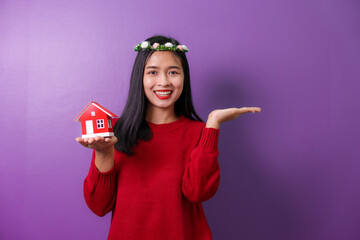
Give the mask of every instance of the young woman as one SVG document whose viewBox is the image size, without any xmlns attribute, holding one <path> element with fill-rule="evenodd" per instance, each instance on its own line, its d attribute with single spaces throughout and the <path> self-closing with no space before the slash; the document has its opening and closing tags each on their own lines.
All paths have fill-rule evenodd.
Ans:
<svg viewBox="0 0 360 240">
<path fill-rule="evenodd" d="M 89 173 L 84 182 L 84 192 L 86 203 L 95 214 L 103 216 L 112 210 L 112 219 L 108 239 L 138 240 L 143 239 L 170 240 L 211 240 L 211 233 L 202 208 L 202 202 L 211 198 L 216 192 L 219 184 L 220 172 L 218 161 L 218 140 L 220 124 L 236 118 L 245 113 L 261 111 L 258 107 L 224 109 L 212 111 L 204 124 L 195 111 L 192 103 L 188 62 L 185 54 L 187 47 L 178 43 L 175 39 L 155 35 L 135 48 L 138 52 L 133 68 L 127 102 L 120 118 L 114 126 L 115 137 L 107 138 L 98 137 L 86 139 L 79 138 L 75 139 L 85 147 L 95 149 Z"/>
</svg>

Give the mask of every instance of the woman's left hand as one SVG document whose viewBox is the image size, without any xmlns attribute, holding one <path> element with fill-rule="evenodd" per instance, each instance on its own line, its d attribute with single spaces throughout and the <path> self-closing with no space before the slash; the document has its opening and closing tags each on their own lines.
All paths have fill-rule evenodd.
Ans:
<svg viewBox="0 0 360 240">
<path fill-rule="evenodd" d="M 220 109 L 212 111 L 209 115 L 206 123 L 206 127 L 209 128 L 214 128 L 218 129 L 219 128 L 221 123 L 235 119 L 241 115 L 243 114 L 253 112 L 251 113 L 256 113 L 261 111 L 261 108 L 257 107 L 243 107 L 241 108 L 236 108 Z"/>
</svg>

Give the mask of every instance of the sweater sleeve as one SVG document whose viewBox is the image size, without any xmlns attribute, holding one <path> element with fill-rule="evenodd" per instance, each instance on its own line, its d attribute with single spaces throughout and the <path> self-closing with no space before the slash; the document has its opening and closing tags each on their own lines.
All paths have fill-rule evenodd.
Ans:
<svg viewBox="0 0 360 240">
<path fill-rule="evenodd" d="M 85 179 L 84 184 L 84 194 L 85 200 L 88 206 L 95 214 L 99 216 L 103 216 L 112 210 L 115 204 L 116 194 L 116 178 L 115 163 L 113 168 L 107 172 L 99 172 L 95 165 L 95 151 L 94 151 L 88 175 Z"/>
<path fill-rule="evenodd" d="M 215 194 L 219 185 L 220 177 L 220 170 L 218 162 L 218 143 L 219 129 L 209 128 L 203 128 L 198 145 L 191 153 L 190 161 L 186 165 L 183 177 L 182 188 L 183 193 L 189 201 L 194 202 L 200 202 L 205 201 L 213 197 Z"/>
</svg>

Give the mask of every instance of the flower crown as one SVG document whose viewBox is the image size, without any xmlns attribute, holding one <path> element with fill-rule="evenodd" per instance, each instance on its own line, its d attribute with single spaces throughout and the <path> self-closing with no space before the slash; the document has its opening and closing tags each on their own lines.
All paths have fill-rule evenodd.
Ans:
<svg viewBox="0 0 360 240">
<path fill-rule="evenodd" d="M 168 42 L 163 45 L 158 44 L 160 43 L 155 43 L 151 46 L 149 41 L 143 41 L 143 42 L 137 45 L 134 49 L 136 51 L 140 51 L 143 49 L 153 50 L 160 51 L 166 51 L 164 50 L 172 51 L 187 52 L 190 50 L 184 45 L 178 45 L 176 46 L 169 42 Z"/>
</svg>

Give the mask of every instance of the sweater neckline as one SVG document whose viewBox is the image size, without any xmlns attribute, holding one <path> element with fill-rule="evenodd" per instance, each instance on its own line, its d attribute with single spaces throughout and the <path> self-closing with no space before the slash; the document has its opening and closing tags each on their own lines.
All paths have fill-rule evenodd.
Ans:
<svg viewBox="0 0 360 240">
<path fill-rule="evenodd" d="M 181 127 L 185 125 L 189 122 L 190 122 L 190 119 L 186 118 L 185 116 L 181 115 L 180 118 L 172 122 L 168 123 L 161 124 L 157 124 L 150 122 L 147 121 L 148 125 L 149 125 L 153 132 L 167 132 L 172 131 Z"/>
</svg>

